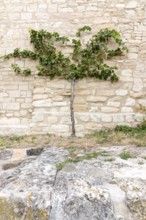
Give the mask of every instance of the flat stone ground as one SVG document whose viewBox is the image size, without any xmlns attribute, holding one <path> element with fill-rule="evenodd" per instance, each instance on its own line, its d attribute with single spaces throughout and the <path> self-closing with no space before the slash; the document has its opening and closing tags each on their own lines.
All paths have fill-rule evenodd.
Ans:
<svg viewBox="0 0 146 220">
<path fill-rule="evenodd" d="M 93 147 L 89 149 L 88 147 L 87 149 L 81 148 L 68 148 L 69 152 L 71 149 L 71 154 L 73 151 L 74 156 L 77 157 L 84 155 L 88 153 L 95 152 L 106 151 L 107 155 L 105 158 L 105 162 L 111 163 L 114 161 L 120 161 L 126 165 L 126 164 L 130 166 L 129 172 L 126 166 L 125 170 L 126 169 L 125 175 L 132 175 L 132 169 L 133 171 L 133 175 L 137 175 L 139 176 L 143 175 L 143 178 L 146 179 L 146 147 L 123 146 L 118 146 L 104 147 L 99 147 L 93 148 Z M 13 163 L 14 165 L 15 166 L 28 157 L 27 152 L 28 148 L 24 148 L 20 149 L 16 148 L 17 149 L 4 149 L 0 150 L 0 171 L 4 169 L 5 169 L 5 165 L 10 164 L 10 167 L 6 168 L 6 169 L 13 168 Z M 120 154 L 125 152 L 129 153 L 131 157 L 132 158 L 122 159 L 120 155 Z M 43 149 L 41 148 L 31 148 L 29 149 L 34 149 L 34 153 L 36 149 Z M 124 174 L 124 169 L 122 171 Z"/>
<path fill-rule="evenodd" d="M 45 178 L 48 179 L 49 174 L 53 180 L 55 185 L 60 184 L 65 184 L 67 182 L 76 188 L 76 182 L 80 181 L 78 189 L 80 191 L 84 184 L 93 186 L 88 191 L 92 191 L 92 188 L 103 186 L 109 192 L 116 215 L 122 216 L 116 219 L 133 220 L 146 220 L 145 196 L 146 192 L 146 147 L 136 147 L 125 145 L 127 146 L 103 146 L 87 148 L 72 147 L 64 148 L 48 147 L 42 148 L 4 149 L 0 151 L 0 175 L 5 173 L 5 171 L 12 173 L 22 162 L 26 160 L 28 165 L 20 168 L 21 172 L 16 178 L 16 183 L 20 177 L 27 182 L 35 180 L 39 175 L 44 178 L 43 171 L 51 165 L 52 167 L 50 171 L 47 174 Z M 87 160 L 83 160 L 78 163 L 66 163 L 62 169 L 58 171 L 56 169 L 56 164 L 64 161 L 68 158 L 80 158 L 90 153 L 96 153 L 104 152 L 104 155 L 100 155 L 96 158 L 91 158 Z M 65 194 L 72 195 L 72 192 L 66 192 L 66 188 L 59 188 L 58 192 L 56 187 L 54 196 L 54 208 L 52 213 L 54 213 L 58 206 L 56 206 L 56 195 L 60 197 Z M 7 186 L 7 177 L 5 180 L 6 184 L 5 185 L 6 195 L 13 189 L 15 196 L 18 192 L 17 191 L 19 187 L 15 187 L 15 181 L 11 183 L 12 185 L 9 190 L 9 183 Z M 41 186 L 42 193 L 42 198 L 45 198 L 46 192 L 46 190 L 42 191 L 45 184 Z M 35 176 L 28 179 L 27 173 Z M 60 156 L 63 151 L 65 156 L 60 159 Z M 55 219 L 55 214 L 53 214 L 51 219 Z M 35 192 L 36 199 L 38 197 L 37 192 Z M 33 164 L 33 158 L 36 158 L 35 162 Z M 86 195 L 88 189 L 84 189 Z M 125 159 L 121 158 L 124 153 Z M 54 172 L 53 177 L 52 176 L 51 170 Z M 1 190 L 3 191 L 3 186 L 1 186 Z M 73 191 L 74 194 L 78 190 Z M 38 199 L 38 204 L 41 202 Z M 62 216 L 61 220 L 65 218 Z M 28 156 L 30 160 L 27 160 Z M 32 188 L 30 184 L 30 189 Z M 84 199 L 87 198 L 83 196 Z M 21 180 L 21 184 L 23 185 Z M 44 191 L 45 195 L 43 195 Z M 60 208 L 58 210 L 59 213 Z"/>
</svg>

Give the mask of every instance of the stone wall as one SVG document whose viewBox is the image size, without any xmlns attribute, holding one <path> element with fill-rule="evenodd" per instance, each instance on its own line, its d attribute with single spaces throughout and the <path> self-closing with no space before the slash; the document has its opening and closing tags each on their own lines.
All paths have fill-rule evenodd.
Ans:
<svg viewBox="0 0 146 220">
<path fill-rule="evenodd" d="M 13 51 L 16 47 L 25 48 L 30 48 L 28 28 L 39 29 L 45 29 L 49 31 L 56 31 L 66 36 L 74 37 L 76 30 L 84 25 L 88 25 L 92 27 L 94 32 L 106 27 L 117 29 L 122 35 L 129 49 L 129 54 L 121 58 L 111 61 L 118 66 L 120 80 L 117 84 L 112 84 L 108 82 L 99 82 L 98 80 L 90 79 L 79 81 L 76 86 L 75 112 L 77 136 L 105 127 L 111 127 L 120 124 L 129 124 L 133 125 L 139 122 L 143 117 L 142 107 L 146 107 L 146 4 L 145 0 L 47 0 L 0 0 L 0 56 Z M 0 135 L 16 134 L 53 133 L 61 135 L 69 135 L 71 131 L 70 112 L 69 101 L 70 103 L 70 82 L 56 79 L 52 81 L 44 78 L 39 78 L 35 75 L 28 77 L 16 76 L 11 69 L 11 63 L 16 62 L 22 67 L 35 66 L 29 60 L 21 61 L 12 59 L 6 62 L 0 61 Z"/>
</svg>

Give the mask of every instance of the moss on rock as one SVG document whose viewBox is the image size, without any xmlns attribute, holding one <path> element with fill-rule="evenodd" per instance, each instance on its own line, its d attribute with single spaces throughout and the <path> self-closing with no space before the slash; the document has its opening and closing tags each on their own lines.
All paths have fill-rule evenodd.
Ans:
<svg viewBox="0 0 146 220">
<path fill-rule="evenodd" d="M 31 207 L 29 207 L 25 206 L 22 202 L 11 201 L 6 199 L 7 198 L 0 198 L 0 220 L 19 220 L 23 219 L 28 220 L 47 220 L 47 211 L 43 209 L 39 209 Z"/>
</svg>

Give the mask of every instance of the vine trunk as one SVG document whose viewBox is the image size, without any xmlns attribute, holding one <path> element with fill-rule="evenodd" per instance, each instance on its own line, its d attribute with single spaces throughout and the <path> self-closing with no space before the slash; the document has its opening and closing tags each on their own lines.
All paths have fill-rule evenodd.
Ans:
<svg viewBox="0 0 146 220">
<path fill-rule="evenodd" d="M 76 80 L 74 77 L 71 82 L 71 94 L 70 105 L 71 119 L 72 127 L 72 131 L 71 136 L 74 137 L 76 136 L 75 125 L 74 109 L 74 105 L 75 91 L 75 84 Z"/>
</svg>

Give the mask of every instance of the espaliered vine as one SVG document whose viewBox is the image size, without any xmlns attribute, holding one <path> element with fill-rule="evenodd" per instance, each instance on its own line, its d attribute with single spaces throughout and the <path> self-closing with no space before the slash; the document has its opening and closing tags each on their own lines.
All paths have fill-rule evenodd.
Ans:
<svg viewBox="0 0 146 220">
<path fill-rule="evenodd" d="M 116 73 L 117 66 L 110 66 L 105 63 L 105 61 L 113 57 L 122 55 L 127 49 L 124 44 L 120 35 L 116 30 L 103 29 L 96 34 L 83 46 L 82 41 L 82 37 L 83 32 L 91 31 L 91 27 L 85 26 L 80 28 L 76 34 L 77 38 L 72 40 L 72 44 L 73 50 L 71 54 L 67 57 L 62 52 L 57 50 L 57 44 L 64 47 L 68 45 L 69 40 L 66 36 L 61 36 L 56 32 L 51 33 L 44 30 L 37 31 L 32 29 L 30 31 L 30 41 L 34 47 L 34 51 L 26 50 L 15 49 L 13 53 L 8 54 L 4 56 L 4 59 L 9 59 L 13 57 L 20 58 L 29 58 L 32 60 L 38 60 L 37 70 L 38 68 L 38 75 L 42 76 L 46 76 L 52 79 L 56 77 L 63 78 L 71 81 L 72 87 L 72 93 L 70 103 L 71 114 L 72 128 L 72 136 L 75 136 L 75 129 L 74 108 L 75 86 L 76 80 L 81 79 L 88 77 L 96 78 L 100 80 L 108 80 L 115 83 L 119 79 Z M 27 68 L 22 70 L 17 64 L 12 64 L 13 70 L 18 74 L 23 74 L 27 76 L 31 74 L 31 69 Z M 109 49 L 109 45 L 111 42 L 116 44 L 116 49 Z"/>
</svg>

